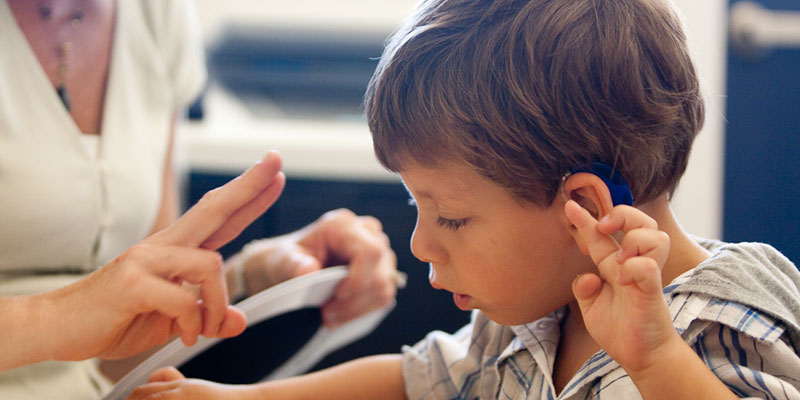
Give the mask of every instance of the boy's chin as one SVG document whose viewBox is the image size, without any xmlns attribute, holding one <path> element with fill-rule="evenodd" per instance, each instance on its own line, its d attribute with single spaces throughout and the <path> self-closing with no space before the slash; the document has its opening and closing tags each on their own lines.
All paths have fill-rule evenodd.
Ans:
<svg viewBox="0 0 800 400">
<path fill-rule="evenodd" d="M 483 313 L 491 320 L 497 324 L 507 326 L 524 325 L 528 323 L 533 322 L 541 318 L 542 316 L 538 317 L 527 315 L 512 315 L 493 312 L 480 309 L 479 310 Z"/>
</svg>

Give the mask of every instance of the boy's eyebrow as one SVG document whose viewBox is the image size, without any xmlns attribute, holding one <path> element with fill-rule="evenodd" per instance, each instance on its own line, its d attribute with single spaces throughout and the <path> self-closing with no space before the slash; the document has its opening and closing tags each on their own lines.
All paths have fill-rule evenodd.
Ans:
<svg viewBox="0 0 800 400">
<path fill-rule="evenodd" d="M 452 195 L 446 193 L 439 196 L 435 196 L 433 192 L 423 189 L 417 190 L 417 195 L 413 195 L 407 184 L 403 181 L 402 183 L 408 194 L 412 199 L 417 198 L 439 201 L 452 201 L 460 199 L 460 196 Z"/>
<path fill-rule="evenodd" d="M 418 192 L 418 196 L 414 196 L 405 181 L 403 181 L 403 186 L 411 199 L 412 198 L 413 199 L 418 197 L 420 198 L 424 198 L 429 199 L 433 198 L 433 195 L 429 192 L 425 190 L 422 190 Z"/>
<path fill-rule="evenodd" d="M 417 196 L 414 197 L 416 197 L 428 199 L 432 199 L 434 197 L 430 192 L 426 191 L 423 190 L 423 191 L 418 192 Z"/>
</svg>

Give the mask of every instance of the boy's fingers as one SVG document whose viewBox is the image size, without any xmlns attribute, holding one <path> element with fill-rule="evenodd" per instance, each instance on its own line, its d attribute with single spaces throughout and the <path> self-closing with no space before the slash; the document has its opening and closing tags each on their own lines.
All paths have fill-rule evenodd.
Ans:
<svg viewBox="0 0 800 400">
<path fill-rule="evenodd" d="M 653 259 L 649 257 L 634 257 L 626 260 L 621 269 L 618 279 L 618 283 L 622 285 L 626 285 L 635 284 L 643 293 L 656 293 L 660 296 L 662 292 L 661 271 L 658 263 Z"/>
<path fill-rule="evenodd" d="M 630 257 L 641 256 L 650 256 L 663 265 L 668 255 L 669 249 L 669 236 L 664 232 L 658 230 L 658 224 L 654 219 L 630 206 L 623 205 L 612 208 L 610 212 L 598 221 L 596 227 L 597 231 L 606 235 L 612 235 L 618 232 L 625 233 L 620 235 L 619 245 L 620 249 L 617 255 L 617 261 L 621 263 Z"/>
<path fill-rule="evenodd" d="M 615 253 L 619 247 L 615 240 L 608 235 L 601 232 L 597 229 L 598 222 L 589 212 L 572 200 L 568 200 L 565 205 L 565 213 L 570 222 L 574 225 L 585 242 L 591 257 L 595 264 L 598 265 L 610 255 Z"/>
<path fill-rule="evenodd" d="M 255 207 L 251 204 L 254 199 L 269 200 L 258 196 L 274 195 L 277 199 L 280 190 L 268 190 L 268 187 L 276 183 L 276 177 L 281 188 L 283 181 L 279 176 L 281 165 L 280 156 L 274 152 L 269 152 L 262 161 L 256 164 L 239 176 L 230 181 L 223 186 L 206 193 L 198 202 L 170 227 L 153 235 L 149 240 L 164 244 L 178 245 L 196 247 L 205 242 L 229 221 L 241 208 Z"/>
<path fill-rule="evenodd" d="M 656 221 L 645 213 L 641 212 L 630 206 L 625 205 L 621 205 L 612 208 L 607 215 L 600 219 L 597 227 L 599 231 L 605 234 L 612 234 L 617 231 L 628 232 L 635 229 L 645 228 L 654 230 L 658 229 L 658 225 Z"/>
<path fill-rule="evenodd" d="M 150 383 L 137 387 L 133 391 L 125 400 L 133 400 L 146 399 L 153 395 L 178 387 L 179 382 L 173 381 L 166 382 L 156 382 Z"/>
<path fill-rule="evenodd" d="M 166 382 L 181 379 L 185 379 L 181 372 L 174 367 L 168 366 L 169 367 L 164 367 L 157 370 L 148 378 L 148 383 L 159 382 Z"/>
<path fill-rule="evenodd" d="M 589 273 L 580 275 L 573 280 L 572 288 L 573 292 L 583 313 L 590 309 L 602 288 L 603 282 L 601 278 L 594 274 Z"/>
<path fill-rule="evenodd" d="M 665 232 L 652 229 L 643 228 L 641 229 L 634 229 L 626 233 L 620 244 L 622 249 L 618 255 L 618 261 L 622 262 L 631 257 L 642 256 L 652 257 L 660 265 L 664 265 L 669 254 L 670 242 L 669 236 Z"/>
</svg>

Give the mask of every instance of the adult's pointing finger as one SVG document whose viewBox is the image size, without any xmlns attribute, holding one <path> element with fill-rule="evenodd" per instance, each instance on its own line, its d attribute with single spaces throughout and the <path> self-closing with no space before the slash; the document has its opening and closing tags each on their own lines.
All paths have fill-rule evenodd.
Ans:
<svg viewBox="0 0 800 400">
<path fill-rule="evenodd" d="M 147 239 L 162 244 L 209 248 L 216 249 L 231 240 L 278 199 L 285 183 L 285 176 L 280 172 L 281 160 L 277 152 L 270 151 L 261 161 L 228 183 L 207 193 L 173 225 Z"/>
</svg>

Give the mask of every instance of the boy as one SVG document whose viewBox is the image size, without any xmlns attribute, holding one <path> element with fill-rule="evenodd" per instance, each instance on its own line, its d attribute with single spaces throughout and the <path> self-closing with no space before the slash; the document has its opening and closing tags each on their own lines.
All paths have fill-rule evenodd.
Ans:
<svg viewBox="0 0 800 400">
<path fill-rule="evenodd" d="M 703 121 L 703 109 L 696 76 L 678 20 L 668 4 L 659 0 L 427 0 L 389 43 L 367 91 L 366 108 L 377 156 L 385 167 L 400 174 L 419 212 L 411 246 L 415 256 L 430 264 L 431 286 L 450 291 L 458 308 L 474 310 L 472 322 L 454 335 L 434 332 L 400 356 L 375 356 L 289 380 L 240 387 L 219 385 L 193 380 L 181 381 L 176 370 L 162 370 L 133 397 L 174 394 L 195 398 L 329 398 L 410 399 L 495 398 L 719 399 L 743 397 L 800 398 L 800 274 L 792 263 L 768 245 L 730 244 L 696 239 L 683 231 L 667 204 L 686 166 L 691 144 Z"/>
</svg>

